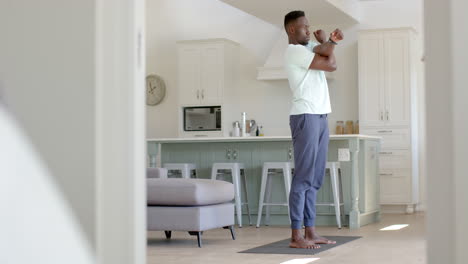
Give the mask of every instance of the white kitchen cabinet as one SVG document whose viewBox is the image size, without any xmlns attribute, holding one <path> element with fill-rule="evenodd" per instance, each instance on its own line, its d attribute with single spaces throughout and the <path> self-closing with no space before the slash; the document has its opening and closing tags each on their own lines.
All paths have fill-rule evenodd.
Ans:
<svg viewBox="0 0 468 264">
<path fill-rule="evenodd" d="M 380 128 L 370 127 L 360 127 L 360 133 L 367 135 L 377 136 L 381 137 L 381 147 L 384 149 L 408 149 L 409 146 L 411 146 L 411 136 L 409 128 L 394 128 L 384 127 Z"/>
<path fill-rule="evenodd" d="M 407 205 L 406 212 L 413 212 L 414 206 L 418 201 L 418 149 L 416 137 L 417 133 L 417 96 L 415 42 L 415 31 L 410 28 L 401 28 L 397 29 L 369 30 L 359 32 L 358 47 L 359 79 L 359 113 L 360 131 L 364 134 L 381 136 L 382 140 L 380 156 L 381 204 Z"/>
<path fill-rule="evenodd" d="M 201 70 L 200 66 L 201 62 L 201 49 L 198 47 L 193 47 L 185 46 L 179 48 L 179 60 L 178 69 L 179 81 L 178 85 L 179 89 L 179 103 L 188 104 L 200 104 L 201 75 Z"/>
<path fill-rule="evenodd" d="M 416 89 L 416 87 L 411 87 L 412 83 L 411 78 L 416 78 L 416 74 L 411 75 L 410 67 L 412 67 L 410 59 L 410 52 L 416 52 L 411 50 L 410 41 L 414 38 L 411 30 L 399 30 L 397 31 L 389 31 L 383 33 L 384 45 L 384 88 L 385 92 L 384 96 L 385 100 L 385 114 L 384 118 L 386 126 L 402 126 L 409 125 L 410 119 L 410 93 L 411 89 Z"/>
<path fill-rule="evenodd" d="M 203 40 L 189 40 L 177 42 L 178 58 L 178 89 L 179 137 L 220 136 L 228 136 L 232 126 L 227 119 L 227 113 L 232 113 L 234 102 L 232 98 L 235 98 L 239 73 L 239 44 L 230 40 L 224 39 L 205 39 Z M 183 113 L 182 108 L 188 106 L 221 106 L 221 131 L 202 131 L 196 132 L 183 130 Z"/>
<path fill-rule="evenodd" d="M 413 73 L 412 58 L 414 33 L 411 29 L 398 29 L 394 30 L 377 31 L 375 30 L 369 31 L 361 31 L 359 35 L 358 47 L 359 79 L 360 126 L 402 126 L 409 125 L 410 121 L 410 93 L 415 83 L 416 74 Z"/>
<path fill-rule="evenodd" d="M 203 40 L 178 41 L 178 72 L 179 104 L 184 106 L 191 105 L 221 105 L 223 102 L 223 97 L 225 89 L 232 89 L 234 82 L 235 67 L 238 49 L 238 44 L 234 42 L 224 39 L 209 39 Z"/>
<path fill-rule="evenodd" d="M 383 36 L 381 32 L 369 32 L 359 34 L 358 49 L 359 87 L 359 114 L 360 126 L 381 126 L 385 124 L 384 117 L 384 112 L 385 108 L 384 99 L 384 64 Z"/>
</svg>

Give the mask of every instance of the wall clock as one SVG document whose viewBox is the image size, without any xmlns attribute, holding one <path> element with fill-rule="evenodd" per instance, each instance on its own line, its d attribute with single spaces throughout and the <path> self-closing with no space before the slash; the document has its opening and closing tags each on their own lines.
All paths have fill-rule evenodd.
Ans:
<svg viewBox="0 0 468 264">
<path fill-rule="evenodd" d="M 146 104 L 150 106 L 153 106 L 158 104 L 162 101 L 165 96 L 166 92 L 166 89 L 165 84 L 163 80 L 160 76 L 153 74 L 146 76 Z"/>
</svg>

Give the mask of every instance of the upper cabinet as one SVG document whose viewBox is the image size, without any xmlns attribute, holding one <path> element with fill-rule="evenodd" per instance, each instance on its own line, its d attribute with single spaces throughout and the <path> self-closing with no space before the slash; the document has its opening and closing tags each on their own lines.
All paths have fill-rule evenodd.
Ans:
<svg viewBox="0 0 468 264">
<path fill-rule="evenodd" d="M 411 93 L 412 89 L 416 89 L 415 85 L 414 62 L 410 59 L 412 58 L 414 33 L 412 29 L 396 29 L 394 30 L 372 31 L 366 31 L 360 32 L 358 44 L 359 70 L 359 89 L 360 125 L 365 126 L 402 126 L 409 125 L 411 121 Z"/>
<path fill-rule="evenodd" d="M 231 89 L 234 85 L 237 68 L 238 50 L 239 45 L 232 41 L 224 39 L 209 39 L 205 40 L 200 40 L 182 41 L 178 42 L 178 73 L 179 105 L 219 105 L 223 103 L 223 96 L 226 89 Z"/>
</svg>

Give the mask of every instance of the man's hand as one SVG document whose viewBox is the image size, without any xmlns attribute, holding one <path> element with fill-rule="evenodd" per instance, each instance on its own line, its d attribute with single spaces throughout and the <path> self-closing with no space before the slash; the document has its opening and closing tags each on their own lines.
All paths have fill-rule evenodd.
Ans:
<svg viewBox="0 0 468 264">
<path fill-rule="evenodd" d="M 323 30 L 319 29 L 320 30 L 317 30 L 313 32 L 314 36 L 319 43 L 321 44 L 325 42 L 326 40 L 326 34 Z"/>
<path fill-rule="evenodd" d="M 330 39 L 335 42 L 339 42 L 339 41 L 343 40 L 344 36 L 341 30 L 340 29 L 336 29 L 331 33 L 330 34 Z M 314 34 L 315 36 L 315 31 Z"/>
<path fill-rule="evenodd" d="M 341 30 L 339 29 L 335 29 L 330 35 L 330 41 L 325 41 L 325 37 L 326 35 L 324 31 L 320 30 L 314 31 L 314 35 L 316 38 L 321 44 L 314 46 L 313 51 L 313 52 L 322 56 L 327 57 L 332 56 L 336 44 L 343 39 L 343 34 Z"/>
</svg>

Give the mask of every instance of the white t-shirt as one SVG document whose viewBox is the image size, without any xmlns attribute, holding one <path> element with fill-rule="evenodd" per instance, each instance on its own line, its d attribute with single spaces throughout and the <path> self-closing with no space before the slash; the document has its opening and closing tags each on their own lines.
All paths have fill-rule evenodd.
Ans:
<svg viewBox="0 0 468 264">
<path fill-rule="evenodd" d="M 331 108 L 330 103 L 328 87 L 324 71 L 318 70 L 311 70 L 309 67 L 315 55 L 312 50 L 319 43 L 310 41 L 307 46 L 290 44 L 288 46 L 285 53 L 285 67 L 288 77 L 289 85 L 293 95 L 292 107 L 290 113 L 291 115 L 306 114 L 327 114 L 331 112 Z"/>
</svg>

